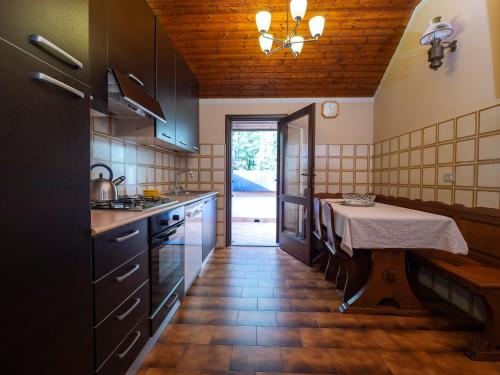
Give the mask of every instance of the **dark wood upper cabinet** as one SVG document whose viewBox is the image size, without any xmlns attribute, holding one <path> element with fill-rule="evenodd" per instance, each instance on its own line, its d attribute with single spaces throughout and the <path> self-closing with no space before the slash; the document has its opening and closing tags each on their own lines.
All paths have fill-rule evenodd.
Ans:
<svg viewBox="0 0 500 375">
<path fill-rule="evenodd" d="M 154 51 L 155 45 L 155 21 L 154 16 L 149 6 L 145 0 L 108 0 L 108 63 L 110 68 L 114 68 L 125 74 L 134 82 L 140 86 L 149 94 L 153 97 L 155 93 L 155 66 L 154 59 L 155 55 Z"/>
<path fill-rule="evenodd" d="M 88 0 L 67 0 L 63 2 L 59 0 L 17 0 L 13 1 L 0 1 L 0 37 L 59 69 L 85 84 L 89 84 L 89 42 L 88 38 L 89 22 L 89 5 Z"/>
<path fill-rule="evenodd" d="M 157 18 L 156 23 L 156 98 L 160 105 L 168 123 L 156 120 L 156 136 L 164 141 L 175 144 L 176 100 L 176 50 L 170 38 L 164 29 L 160 21 Z"/>
<path fill-rule="evenodd" d="M 190 117 L 190 132 L 189 139 L 190 151 L 195 153 L 199 153 L 199 105 L 198 86 L 198 82 L 196 78 L 191 71 L 190 83 L 191 81 L 191 89 L 190 102 L 191 106 Z"/>
<path fill-rule="evenodd" d="M 90 107 L 103 114 L 108 114 L 108 95 L 107 74 L 108 70 L 107 47 L 107 0 L 89 0 L 90 20 L 89 36 L 90 52 L 90 80 L 92 100 Z"/>
<path fill-rule="evenodd" d="M 176 145 L 191 152 L 189 139 L 190 135 L 190 122 L 192 117 L 191 110 L 192 112 L 191 93 L 191 72 L 188 66 L 180 54 L 176 50 Z"/>
<path fill-rule="evenodd" d="M 6 176 L 16 182 L 15 190 L 3 183 L 0 187 L 1 194 L 5 198 L 2 225 L 2 258 L 0 272 L 4 281 L 1 286 L 2 304 L 0 316 L 4 341 L 2 348 L 2 373 L 35 374 L 76 374 L 87 375 L 92 373 L 92 301 L 89 170 L 90 158 L 89 90 L 87 86 L 25 52 L 0 40 L 0 84 L 2 95 L 0 114 L 2 120 L 0 169 Z M 3 1 L 2 6 L 8 3 L 24 3 L 15 1 Z M 44 4 L 57 3 L 50 1 L 39 1 Z"/>
</svg>

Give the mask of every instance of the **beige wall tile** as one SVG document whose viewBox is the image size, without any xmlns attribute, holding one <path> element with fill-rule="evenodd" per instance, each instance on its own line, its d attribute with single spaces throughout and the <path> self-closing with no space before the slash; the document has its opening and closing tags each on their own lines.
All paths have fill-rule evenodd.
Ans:
<svg viewBox="0 0 500 375">
<path fill-rule="evenodd" d="M 111 142 L 111 161 L 120 163 L 124 163 L 125 159 L 125 145 L 123 141 L 113 140 Z"/>
<path fill-rule="evenodd" d="M 415 149 L 417 150 L 412 150 L 410 154 L 410 165 L 413 166 L 420 166 L 421 164 L 421 149 Z"/>
<path fill-rule="evenodd" d="M 381 161 L 382 161 L 381 157 L 375 157 L 374 160 L 374 168 L 378 170 L 379 169 L 381 169 Z"/>
<path fill-rule="evenodd" d="M 482 133 L 500 130 L 500 105 L 487 109 L 483 110 L 479 112 L 479 132 Z"/>
<path fill-rule="evenodd" d="M 456 161 L 458 162 L 473 161 L 475 160 L 475 141 L 476 140 L 472 139 L 471 140 L 461 141 L 457 142 L 456 147 Z"/>
<path fill-rule="evenodd" d="M 356 159 L 356 169 L 359 170 L 367 170 L 368 168 L 368 159 L 362 158 L 360 159 Z"/>
<path fill-rule="evenodd" d="M 349 193 L 354 192 L 354 186 L 350 184 L 343 184 L 341 188 L 342 193 Z"/>
<path fill-rule="evenodd" d="M 200 168 L 199 167 L 199 159 L 197 158 L 188 158 L 187 161 L 187 168 L 191 170 Z"/>
<path fill-rule="evenodd" d="M 430 146 L 432 147 L 427 147 L 423 149 L 423 156 L 422 161 L 423 159 L 423 165 L 432 165 L 436 164 L 436 147 L 434 146 Z"/>
<path fill-rule="evenodd" d="M 385 170 L 386 171 L 382 171 L 381 176 L 381 183 L 386 184 L 390 183 L 389 182 L 389 171 Z"/>
<path fill-rule="evenodd" d="M 366 172 L 356 172 L 355 175 L 356 176 L 355 181 L 358 184 L 363 184 L 368 182 L 368 173 Z"/>
<path fill-rule="evenodd" d="M 125 146 L 124 155 L 126 164 L 127 163 L 136 164 L 137 160 L 137 150 L 136 145 L 130 143 L 126 143 Z M 167 155 L 169 154 L 165 154 L 163 155 Z"/>
<path fill-rule="evenodd" d="M 314 180 L 316 181 L 314 182 L 319 184 L 326 183 L 326 172 L 324 171 L 315 171 L 315 177 Z"/>
<path fill-rule="evenodd" d="M 109 139 L 105 137 L 94 134 L 93 141 L 93 150 L 92 155 L 93 159 L 98 159 L 102 161 L 111 161 L 111 147 Z"/>
<path fill-rule="evenodd" d="M 200 169 L 211 169 L 212 166 L 211 165 L 212 160 L 211 158 L 203 157 L 199 159 L 199 165 Z"/>
<path fill-rule="evenodd" d="M 451 140 L 454 138 L 454 120 L 450 120 L 445 122 L 438 124 L 438 141 L 441 142 Z"/>
<path fill-rule="evenodd" d="M 368 156 L 369 154 L 369 149 L 368 145 L 356 145 L 356 156 Z"/>
<path fill-rule="evenodd" d="M 452 192 L 454 192 L 450 189 L 438 189 L 437 192 L 437 201 L 450 205 L 452 204 Z"/>
<path fill-rule="evenodd" d="M 328 172 L 328 182 L 331 183 L 339 183 L 340 181 L 340 172 Z"/>
<path fill-rule="evenodd" d="M 494 164 L 490 164 L 478 165 L 478 186 L 481 187 L 500 188 L 500 163 Z"/>
<path fill-rule="evenodd" d="M 473 205 L 473 193 L 475 193 L 471 190 L 455 190 L 455 199 L 454 203 L 457 204 L 461 204 L 467 207 L 472 207 Z"/>
<path fill-rule="evenodd" d="M 201 146 L 200 144 L 200 156 L 211 156 L 211 145 L 202 144 Z"/>
<path fill-rule="evenodd" d="M 339 170 L 340 168 L 340 158 L 330 158 L 328 164 L 328 168 L 334 170 Z"/>
<path fill-rule="evenodd" d="M 479 160 L 496 159 L 500 159 L 500 134 L 489 136 L 479 138 L 478 152 Z"/>
<path fill-rule="evenodd" d="M 391 139 L 390 140 L 390 152 L 395 152 L 399 150 L 399 137 L 395 137 Z"/>
<path fill-rule="evenodd" d="M 476 206 L 479 207 L 486 207 L 498 209 L 500 208 L 500 192 L 481 191 L 477 191 Z"/>
<path fill-rule="evenodd" d="M 389 173 L 389 181 L 391 185 L 397 185 L 398 183 L 398 170 L 391 170 Z"/>
<path fill-rule="evenodd" d="M 315 155 L 318 156 L 327 156 L 327 145 L 320 144 L 316 144 L 315 147 Z"/>
<path fill-rule="evenodd" d="M 460 138 L 475 135 L 476 133 L 476 113 L 472 113 L 472 114 L 457 118 L 457 138 Z"/>
<path fill-rule="evenodd" d="M 93 127 L 94 131 L 100 132 L 109 135 L 110 133 L 109 118 L 107 117 L 92 117 Z"/>
<path fill-rule="evenodd" d="M 374 155 L 380 155 L 382 151 L 382 146 L 381 142 L 374 144 Z"/>
<path fill-rule="evenodd" d="M 354 156 L 354 145 L 342 145 L 342 156 Z"/>
<path fill-rule="evenodd" d="M 328 152 L 329 156 L 341 156 L 341 146 L 339 145 L 329 145 L 328 148 Z"/>
<path fill-rule="evenodd" d="M 409 171 L 406 169 L 404 169 L 399 171 L 399 184 L 405 184 L 403 185 L 409 184 Z"/>
<path fill-rule="evenodd" d="M 212 154 L 215 156 L 224 156 L 225 154 L 225 145 L 212 145 Z"/>
<path fill-rule="evenodd" d="M 433 167 L 429 168 L 423 168 L 422 175 L 422 184 L 425 185 L 434 185 L 436 184 L 435 177 L 435 168 Z"/>
<path fill-rule="evenodd" d="M 342 183 L 344 184 L 349 183 L 353 183 L 354 181 L 354 179 L 353 172 L 342 172 Z"/>
<path fill-rule="evenodd" d="M 434 201 L 435 199 L 435 189 L 433 188 L 422 188 L 422 200 L 427 201 Z"/>
<path fill-rule="evenodd" d="M 419 168 L 417 169 L 411 169 L 410 172 L 410 184 L 413 185 L 420 185 L 421 183 L 421 169 Z"/>
<path fill-rule="evenodd" d="M 427 127 L 423 129 L 423 144 L 426 145 L 436 143 L 437 135 L 437 127 L 438 126 L 434 125 L 433 126 Z"/>
<path fill-rule="evenodd" d="M 452 163 L 454 159 L 454 145 L 453 143 L 449 143 L 447 144 L 443 144 L 438 146 L 438 162 L 439 164 L 443 164 Z"/>
<path fill-rule="evenodd" d="M 390 140 L 384 140 L 382 143 L 382 154 L 385 154 L 390 152 Z"/>
<path fill-rule="evenodd" d="M 401 197 L 405 198 L 409 198 L 409 191 L 408 187 L 399 187 L 398 190 L 398 196 Z"/>
<path fill-rule="evenodd" d="M 314 168 L 317 170 L 322 170 L 327 169 L 327 159 L 322 157 L 316 157 L 315 160 Z M 221 159 L 223 160 L 225 159 L 219 158 L 217 159 Z M 215 169 L 215 166 L 214 167 Z"/>
<path fill-rule="evenodd" d="M 391 186 L 389 189 L 389 196 L 397 197 L 398 193 L 398 187 L 394 186 Z"/>
<path fill-rule="evenodd" d="M 410 136 L 411 141 L 410 142 L 412 148 L 414 147 L 418 147 L 422 145 L 422 130 L 419 130 L 412 132 Z"/>
<path fill-rule="evenodd" d="M 382 156 L 382 168 L 385 169 L 389 168 L 390 166 L 390 159 L 389 155 L 386 155 Z"/>
<path fill-rule="evenodd" d="M 354 169 L 354 159 L 350 158 L 343 158 L 342 161 L 342 168 L 343 170 L 347 170 Z"/>
<path fill-rule="evenodd" d="M 409 148 L 410 144 L 410 134 L 403 134 L 405 135 L 401 135 L 399 141 L 400 150 L 405 150 Z"/>
<path fill-rule="evenodd" d="M 451 182 L 445 182 L 445 174 L 453 173 L 453 166 L 440 166 L 442 167 L 438 167 L 437 176 L 437 185 L 446 186 L 450 186 L 454 184 Z"/>
<path fill-rule="evenodd" d="M 391 168 L 395 168 L 399 167 L 399 153 L 395 153 L 390 155 L 390 166 Z"/>
<path fill-rule="evenodd" d="M 364 194 L 369 192 L 369 189 L 367 185 L 356 185 L 355 188 L 355 192 L 358 193 Z"/>
<path fill-rule="evenodd" d="M 407 152 L 401 152 L 399 155 L 399 166 L 402 167 L 407 167 L 409 164 L 409 153 Z"/>
<path fill-rule="evenodd" d="M 419 188 L 414 187 L 410 187 L 410 199 L 421 199 L 421 189 Z"/>
</svg>

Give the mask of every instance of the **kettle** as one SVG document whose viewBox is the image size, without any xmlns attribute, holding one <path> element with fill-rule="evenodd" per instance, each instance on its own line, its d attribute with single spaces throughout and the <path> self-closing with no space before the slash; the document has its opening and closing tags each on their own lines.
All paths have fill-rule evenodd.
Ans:
<svg viewBox="0 0 500 375">
<path fill-rule="evenodd" d="M 106 202 L 116 200 L 118 197 L 118 190 L 117 186 L 121 184 L 125 180 L 125 176 L 118 177 L 117 179 L 113 180 L 113 173 L 110 167 L 105 164 L 98 163 L 91 165 L 90 170 L 91 170 L 97 167 L 102 167 L 106 169 L 109 173 L 109 179 L 104 179 L 102 173 L 99 174 L 99 178 L 91 180 L 91 200 L 94 202 Z"/>
</svg>

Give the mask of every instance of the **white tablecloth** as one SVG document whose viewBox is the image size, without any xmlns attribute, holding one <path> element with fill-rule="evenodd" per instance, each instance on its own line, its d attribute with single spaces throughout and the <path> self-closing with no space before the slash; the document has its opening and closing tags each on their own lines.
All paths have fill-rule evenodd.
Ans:
<svg viewBox="0 0 500 375">
<path fill-rule="evenodd" d="M 352 207 L 341 205 L 338 200 L 322 200 L 322 203 L 327 202 L 333 208 L 335 232 L 342 238 L 341 248 L 352 256 L 354 249 L 378 249 L 389 248 L 412 249 L 434 249 L 446 251 L 456 254 L 468 254 L 468 247 L 461 233 L 453 219 L 445 216 L 379 203 L 372 207 Z M 326 222 L 323 215 L 322 221 Z"/>
</svg>

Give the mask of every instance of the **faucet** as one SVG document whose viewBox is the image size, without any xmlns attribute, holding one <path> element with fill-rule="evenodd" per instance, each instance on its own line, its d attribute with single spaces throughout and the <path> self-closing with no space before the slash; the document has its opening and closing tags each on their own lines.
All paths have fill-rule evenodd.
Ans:
<svg viewBox="0 0 500 375">
<path fill-rule="evenodd" d="M 182 186 L 178 183 L 178 177 L 183 174 L 188 173 L 189 177 L 193 177 L 193 172 L 190 170 L 181 170 L 183 171 L 179 171 L 175 172 L 174 177 L 174 192 L 175 194 L 179 194 L 183 190 Z"/>
</svg>

